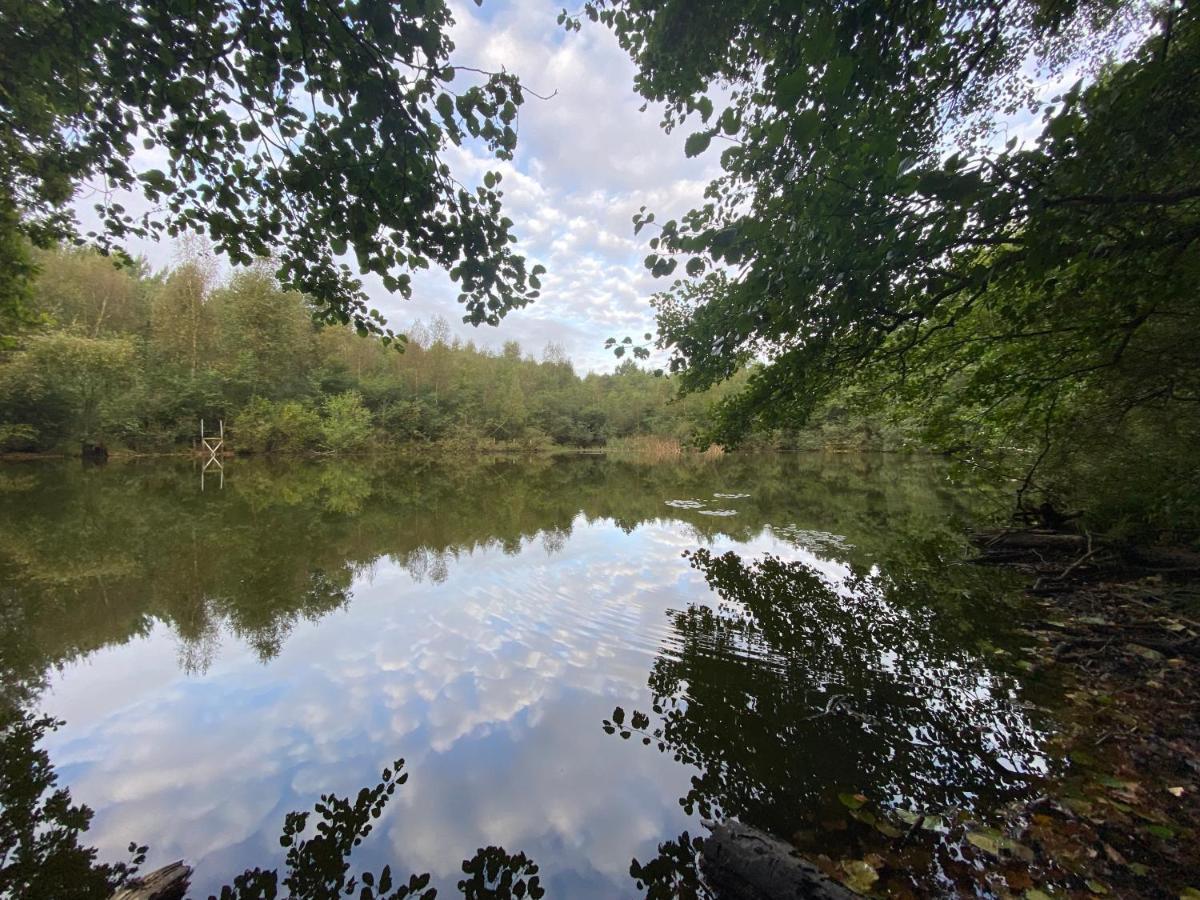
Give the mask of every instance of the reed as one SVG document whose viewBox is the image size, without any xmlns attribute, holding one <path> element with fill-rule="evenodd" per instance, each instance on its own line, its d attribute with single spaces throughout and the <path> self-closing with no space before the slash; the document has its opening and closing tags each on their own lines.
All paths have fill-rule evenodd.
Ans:
<svg viewBox="0 0 1200 900">
<path fill-rule="evenodd" d="M 646 435 L 620 438 L 609 441 L 605 448 L 606 453 L 616 456 L 651 462 L 664 462 L 677 461 L 683 457 L 684 451 L 679 441 L 673 438 Z"/>
</svg>

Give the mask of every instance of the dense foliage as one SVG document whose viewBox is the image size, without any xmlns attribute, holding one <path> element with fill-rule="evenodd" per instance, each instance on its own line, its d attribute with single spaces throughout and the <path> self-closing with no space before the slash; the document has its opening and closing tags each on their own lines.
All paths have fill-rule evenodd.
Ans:
<svg viewBox="0 0 1200 900">
<path fill-rule="evenodd" d="M 496 172 L 472 190 L 454 178 L 440 154 L 449 146 L 468 142 L 500 158 L 510 158 L 516 143 L 515 118 L 526 94 L 513 74 L 454 69 L 450 62 L 452 16 L 441 0 L 405 3 L 371 0 L 307 3 L 218 0 L 183 2 L 17 0 L 0 5 L 0 331 L 19 317 L 30 271 L 22 236 L 43 247 L 55 241 L 90 239 L 109 249 L 129 237 L 205 233 L 230 260 L 247 265 L 259 257 L 274 257 L 281 283 L 310 295 L 326 320 L 353 323 L 362 331 L 386 331 L 345 258 L 352 253 L 360 273 L 376 273 L 388 289 L 408 295 L 410 270 L 438 264 L 460 282 L 468 321 L 496 323 L 508 310 L 537 297 L 539 270 L 512 252 L 512 222 L 501 214 Z M 82 237 L 69 202 L 81 191 L 95 197 L 101 228 Z M 139 211 L 124 208 L 119 191 L 131 192 Z"/>
<path fill-rule="evenodd" d="M 1200 272 L 1200 116 L 1195 85 L 1200 78 L 1200 28 L 1189 4 L 1018 2 L 832 3 L 806 7 L 753 0 L 715 5 L 601 0 L 584 10 L 613 29 L 638 66 L 636 86 L 646 98 L 666 104 L 665 128 L 693 122 L 689 156 L 720 146 L 723 173 L 707 190 L 706 203 L 674 222 L 639 214 L 634 226 L 655 230 L 646 264 L 658 276 L 669 277 L 682 262 L 687 276 L 656 297 L 661 342 L 687 389 L 704 389 L 750 365 L 752 376 L 722 407 L 711 436 L 730 443 L 755 429 L 802 422 L 831 394 L 860 379 L 891 408 L 924 420 L 931 446 L 965 451 L 1022 476 L 1021 504 L 1032 486 L 1059 504 L 1087 497 L 1107 514 L 1181 526 L 1200 523 L 1193 449 L 1200 430 L 1195 283 Z M 1112 485 L 1120 470 L 1094 454 L 1096 446 L 1131 448 L 1123 464 L 1152 456 L 1155 484 Z M 1041 134 L 1024 142 L 1006 129 L 1041 117 Z M 1084 77 L 1052 98 L 1038 93 L 1044 78 L 1067 84 Z"/>
<path fill-rule="evenodd" d="M 79 442 L 148 451 L 186 449 L 197 437 L 201 417 L 212 431 L 223 418 L 231 447 L 241 451 L 350 451 L 437 441 L 463 449 L 491 448 L 544 449 L 555 445 L 594 446 L 642 434 L 686 440 L 702 427 L 713 398 L 701 394 L 676 403 L 674 385 L 627 362 L 612 375 L 579 375 L 558 346 L 547 346 L 538 362 L 511 341 L 498 354 L 451 338 L 448 323 L 415 324 L 405 353 L 347 327 L 314 325 L 310 298 L 282 290 L 266 268 L 244 269 L 219 284 L 202 256 L 161 274 L 114 266 L 109 260 L 85 249 L 38 253 L 41 275 L 33 285 L 31 307 L 44 324 L 19 335 L 15 348 L 0 357 L 0 451 L 78 449 Z"/>
</svg>

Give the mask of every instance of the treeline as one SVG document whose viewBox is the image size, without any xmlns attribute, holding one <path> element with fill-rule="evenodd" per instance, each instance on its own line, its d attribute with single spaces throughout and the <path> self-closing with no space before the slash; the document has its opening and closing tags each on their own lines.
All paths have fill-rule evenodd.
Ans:
<svg viewBox="0 0 1200 900">
<path fill-rule="evenodd" d="M 266 267 L 241 270 L 219 283 L 202 255 L 158 274 L 143 266 L 121 268 L 92 252 L 71 250 L 40 253 L 33 302 L 39 325 L 21 337 L 0 366 L 0 450 L 47 451 L 94 444 L 150 453 L 188 447 L 197 435 L 199 419 L 226 422 L 231 445 L 242 451 L 352 451 L 393 444 L 445 442 L 474 447 L 597 446 L 617 438 L 649 434 L 688 439 L 710 400 L 704 396 L 673 403 L 674 385 L 628 363 L 612 375 L 578 375 L 559 347 L 548 345 L 537 361 L 512 340 L 498 354 L 451 337 L 445 320 L 413 325 L 404 353 L 345 327 L 318 327 L 306 297 L 280 290 Z"/>
<path fill-rule="evenodd" d="M 281 291 L 267 267 L 240 269 L 221 282 L 202 253 L 166 271 L 152 273 L 144 263 L 119 268 L 106 258 L 84 249 L 40 252 L 33 301 L 36 326 L 13 340 L 0 361 L 0 452 L 77 451 L 80 444 L 149 453 L 185 449 L 197 439 L 199 420 L 225 421 L 230 446 L 245 452 L 354 451 L 434 442 L 454 449 L 596 447 L 652 437 L 688 445 L 707 423 L 711 406 L 738 383 L 678 399 L 675 381 L 625 361 L 611 374 L 578 374 L 560 346 L 548 344 L 537 359 L 512 340 L 498 353 L 452 336 L 445 320 L 413 324 L 404 353 L 346 327 L 315 325 L 310 304 L 303 295 Z M 770 434 L 757 439 L 759 447 L 878 446 L 903 442 L 900 433 L 851 415 L 835 403 L 807 434 Z"/>
</svg>

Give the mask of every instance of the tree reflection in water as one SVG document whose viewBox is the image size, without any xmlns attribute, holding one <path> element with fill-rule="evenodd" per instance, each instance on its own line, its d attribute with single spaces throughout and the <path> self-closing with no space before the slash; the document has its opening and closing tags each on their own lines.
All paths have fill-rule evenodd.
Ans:
<svg viewBox="0 0 1200 900">
<path fill-rule="evenodd" d="M 38 745 L 45 734 L 63 724 L 48 717 L 37 717 L 9 705 L 0 714 L 0 897 L 28 900 L 105 900 L 135 877 L 148 848 L 130 844 L 130 863 L 98 864 L 96 850 L 80 842 L 93 817 L 89 807 L 74 804 L 68 789 L 60 786 L 47 752 Z M 403 880 L 394 877 L 388 865 L 377 872 L 350 873 L 350 856 L 368 836 L 396 790 L 408 780 L 402 758 L 384 770 L 376 786 L 361 789 L 353 801 L 331 794 L 323 795 L 312 812 L 290 812 L 285 818 L 280 844 L 287 849 L 284 872 L 256 867 L 245 871 L 219 890 L 219 900 L 270 900 L 283 896 L 299 900 L 330 900 L 353 896 L 363 900 L 399 900 L 410 897 L 432 900 L 436 895 L 428 874 L 414 874 Z M 510 855 L 502 848 L 489 845 L 461 864 L 464 875 L 457 888 L 469 900 L 502 900 L 543 897 L 538 866 L 522 853 Z M 310 833 L 308 825 L 315 813 L 316 822 Z"/>
<path fill-rule="evenodd" d="M 1046 736 L 1031 719 L 1014 680 L 994 671 L 971 648 L 969 619 L 949 598 L 930 597 L 929 579 L 915 577 L 914 567 L 893 562 L 885 576 L 876 566 L 862 571 L 848 567 L 838 576 L 769 555 L 748 563 L 733 552 L 717 555 L 703 549 L 685 554 L 721 600 L 716 608 L 698 604 L 670 613 L 675 639 L 657 655 L 649 679 L 654 704 L 647 712 L 616 709 L 603 730 L 650 746 L 697 770 L 680 805 L 708 819 L 732 817 L 788 838 L 799 829 L 844 812 L 838 793 L 864 791 L 871 803 L 883 808 L 931 811 L 966 810 L 1018 796 L 1048 772 L 1041 750 Z M 689 896 L 699 842 L 686 833 L 660 846 L 658 857 L 644 865 L 635 860 L 631 872 L 651 897 Z M 913 561 L 925 550 L 937 558 L 936 549 L 915 547 Z"/>
<path fill-rule="evenodd" d="M 60 786 L 47 752 L 39 745 L 44 734 L 60 725 L 49 717 L 33 716 L 9 704 L 0 704 L 0 897 L 36 900 L 84 900 L 107 897 L 136 873 L 148 848 L 130 845 L 131 862 L 108 864 L 96 862 L 97 851 L 80 843 L 80 837 L 91 823 L 92 811 L 85 806 L 73 803 L 68 789 Z"/>
<path fill-rule="evenodd" d="M 156 634 L 177 644 L 181 666 L 199 686 L 222 644 L 248 646 L 262 663 L 275 659 L 303 623 L 347 619 L 370 598 L 371 572 L 402 573 L 415 584 L 472 587 L 471 571 L 496 603 L 483 612 L 513 614 L 503 638 L 514 653 L 533 647 L 570 655 L 604 635 L 611 650 L 629 642 L 628 666 L 599 657 L 615 687 L 601 701 L 644 704 L 646 667 L 653 705 L 610 726 L 646 739 L 695 773 L 680 805 L 702 816 L 733 815 L 786 837 L 838 806 L 838 791 L 863 792 L 876 804 L 941 809 L 1018 794 L 1040 770 L 1039 733 L 982 643 L 996 638 L 997 577 L 953 565 L 963 554 L 957 519 L 966 491 L 930 461 L 875 458 L 737 457 L 703 465 L 647 467 L 593 459 L 451 465 L 416 462 L 327 463 L 239 460 L 237 476 L 220 496 L 197 494 L 190 469 L 166 464 L 113 465 L 98 473 L 57 466 L 15 467 L 0 478 L 0 692 L 11 705 L 32 709 L 60 669 Z M 654 894 L 657 885 L 685 897 L 703 889 L 692 867 L 696 826 L 680 817 L 635 847 L 616 848 L 603 887 L 619 883 L 629 856 L 686 826 L 692 830 L 631 871 Z M 469 896 L 533 895 L 537 875 L 529 859 L 489 847 L 468 860 L 459 888 Z M 753 563 L 700 550 L 690 558 L 721 602 L 713 609 L 698 579 L 678 577 L 676 553 L 682 546 L 787 543 L 816 568 L 768 557 Z M 431 690 L 431 704 L 463 702 L 448 686 L 500 684 L 513 672 L 485 653 L 491 681 L 470 672 L 478 660 L 467 652 Z M 623 602 L 634 608 L 647 585 L 699 602 L 668 614 L 672 634 L 661 645 L 661 605 L 641 620 L 615 615 Z M 157 816 L 218 790 L 243 791 L 249 779 L 229 777 L 145 804 Z M 595 589 L 559 590 L 582 572 L 626 568 L 627 595 Z M 199 732 L 178 724 L 155 761 L 166 785 L 191 763 L 170 756 Z M 531 828 L 524 837 L 494 837 L 537 853 L 550 880 L 564 869 Z M 507 583 L 491 582 L 475 563 L 519 561 L 532 545 L 540 552 Z M 552 556 L 569 561 L 593 531 L 611 544 L 595 544 L 596 569 L 547 566 Z M 415 676 L 398 668 L 385 679 L 354 675 L 372 697 Z M 180 856 L 224 822 L 213 814 L 172 847 Z M 265 804 L 290 790 L 290 771 L 261 775 Z M 363 745 L 362 709 L 339 749 L 342 762 Z M 359 633 L 349 630 L 346 645 L 308 643 L 314 664 L 352 646 Z M 205 685 L 193 698 L 245 699 L 226 685 Z M 609 525 L 660 539 L 620 543 L 605 532 Z M 569 701 L 611 689 L 608 682 L 580 681 Z M 96 742 L 97 753 L 128 753 L 136 739 Z M 482 757 L 462 756 L 481 779 L 501 770 Z M 213 878 L 218 883 L 260 857 L 247 852 Z M 737 516 L 706 516 L 694 498 L 704 496 L 712 508 L 738 508 Z M 530 653 L 517 668 L 545 695 Z M 246 734 L 212 742 L 217 754 L 245 744 Z M 346 683 L 324 678 L 336 713 Z M 382 654 L 372 647 L 362 672 L 379 673 Z M 654 801 L 670 811 L 682 783 Z M 459 851 L 494 840 L 476 832 Z M 230 716 L 227 728 L 250 727 L 248 716 Z M 453 854 L 435 878 L 454 871 L 461 857 Z M 487 630 L 445 634 L 465 643 Z M 274 812 L 261 836 L 274 839 Z M 112 772 L 90 766 L 97 783 Z M 536 763 L 538 747 L 521 747 Z M 309 794 L 282 809 L 309 804 Z"/>
</svg>

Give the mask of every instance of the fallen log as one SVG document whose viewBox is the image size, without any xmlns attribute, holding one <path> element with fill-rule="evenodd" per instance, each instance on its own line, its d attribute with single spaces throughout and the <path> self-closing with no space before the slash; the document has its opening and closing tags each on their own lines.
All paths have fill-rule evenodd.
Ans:
<svg viewBox="0 0 1200 900">
<path fill-rule="evenodd" d="M 1023 531 L 1003 532 L 978 532 L 970 536 L 973 542 L 989 550 L 1042 549 L 1052 549 L 1067 550 L 1085 547 L 1087 540 L 1084 535 L 1065 532 Z"/>
<path fill-rule="evenodd" d="M 730 900 L 853 900 L 857 895 L 830 878 L 805 859 L 790 845 L 748 825 L 731 821 L 710 826 L 712 834 L 705 838 L 701 854 L 701 867 L 709 884 L 717 890 L 719 896 Z"/>
<path fill-rule="evenodd" d="M 187 890 L 192 869 L 180 860 L 169 864 L 132 881 L 114 894 L 111 900 L 182 900 Z"/>
</svg>

